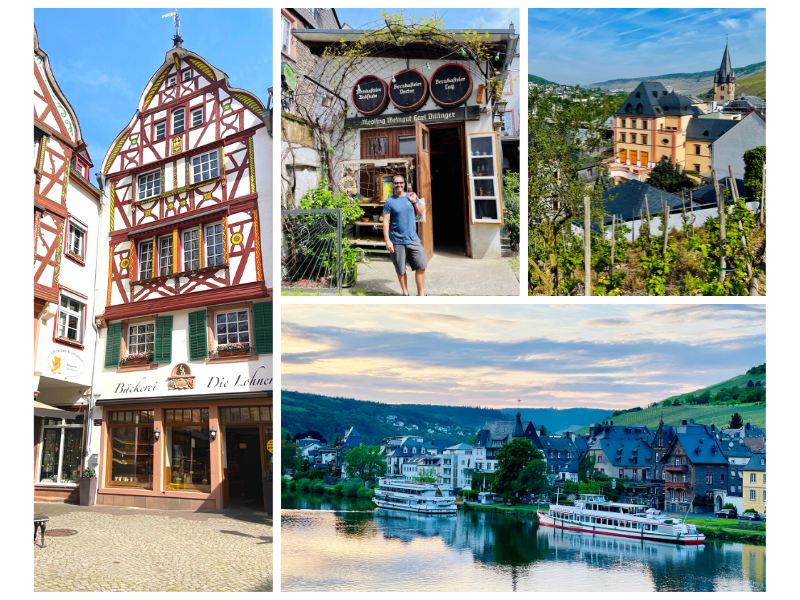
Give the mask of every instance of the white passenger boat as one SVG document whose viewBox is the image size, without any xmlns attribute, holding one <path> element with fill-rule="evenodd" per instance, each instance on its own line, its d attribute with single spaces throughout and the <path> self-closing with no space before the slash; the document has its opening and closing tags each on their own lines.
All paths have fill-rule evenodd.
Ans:
<svg viewBox="0 0 800 600">
<path fill-rule="evenodd" d="M 573 507 L 556 504 L 550 506 L 548 511 L 537 511 L 541 525 L 563 529 L 606 535 L 689 545 L 702 544 L 705 538 L 703 534 L 699 533 L 694 525 L 685 523 L 682 519 L 663 516 L 660 511 L 640 505 L 618 503 L 607 501 L 605 496 L 593 494 L 581 494 Z"/>
<path fill-rule="evenodd" d="M 441 484 L 417 482 L 402 478 L 379 478 L 378 485 L 374 490 L 375 494 L 372 500 L 378 507 L 383 508 L 401 510 L 423 514 L 440 515 L 454 515 L 457 511 L 455 504 L 456 497 L 454 488 Z"/>
</svg>

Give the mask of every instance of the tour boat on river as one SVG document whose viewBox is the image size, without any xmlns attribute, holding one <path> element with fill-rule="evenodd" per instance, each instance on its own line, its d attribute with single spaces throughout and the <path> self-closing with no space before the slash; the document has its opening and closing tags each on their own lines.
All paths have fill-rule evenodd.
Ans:
<svg viewBox="0 0 800 600">
<path fill-rule="evenodd" d="M 423 514 L 440 515 L 454 515 L 457 511 L 455 503 L 455 491 L 453 487 L 440 484 L 417 482 L 401 478 L 379 478 L 378 485 L 374 490 L 375 494 L 372 500 L 378 507 L 383 508 L 401 510 Z"/>
<path fill-rule="evenodd" d="M 660 511 L 640 505 L 610 502 L 606 500 L 605 496 L 593 494 L 581 494 L 573 507 L 556 504 L 550 506 L 548 511 L 537 511 L 541 525 L 563 529 L 599 534 L 688 545 L 696 545 L 704 543 L 705 536 L 697 531 L 694 525 L 685 523 L 682 519 L 663 516 Z"/>
</svg>

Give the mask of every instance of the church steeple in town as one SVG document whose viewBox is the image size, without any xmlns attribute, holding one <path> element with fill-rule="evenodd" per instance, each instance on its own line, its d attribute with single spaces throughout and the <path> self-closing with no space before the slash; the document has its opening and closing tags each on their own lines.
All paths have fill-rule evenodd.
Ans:
<svg viewBox="0 0 800 600">
<path fill-rule="evenodd" d="M 726 40 L 726 46 L 720 67 L 714 76 L 714 100 L 718 101 L 733 100 L 735 96 L 735 75 L 731 63 L 728 44 Z"/>
</svg>

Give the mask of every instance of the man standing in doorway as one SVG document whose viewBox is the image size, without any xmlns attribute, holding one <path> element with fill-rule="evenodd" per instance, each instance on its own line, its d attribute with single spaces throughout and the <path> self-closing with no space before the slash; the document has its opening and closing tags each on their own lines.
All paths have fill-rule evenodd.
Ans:
<svg viewBox="0 0 800 600">
<path fill-rule="evenodd" d="M 387 249 L 390 253 L 404 296 L 409 296 L 407 284 L 406 263 L 407 259 L 415 275 L 418 296 L 424 296 L 424 284 L 426 264 L 425 252 L 416 231 L 416 215 L 424 215 L 424 206 L 414 192 L 406 194 L 405 189 L 405 178 L 401 175 L 395 175 L 393 179 L 394 194 L 386 200 L 383 211 L 384 216 L 383 231 Z"/>
</svg>

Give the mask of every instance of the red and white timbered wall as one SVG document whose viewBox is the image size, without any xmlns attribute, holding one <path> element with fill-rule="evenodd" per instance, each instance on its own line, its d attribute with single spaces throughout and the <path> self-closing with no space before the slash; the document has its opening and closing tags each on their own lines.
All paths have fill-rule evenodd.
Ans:
<svg viewBox="0 0 800 600">
<path fill-rule="evenodd" d="M 255 166 L 260 162 L 254 154 L 254 136 L 266 135 L 261 104 L 252 94 L 228 88 L 223 74 L 184 49 L 174 49 L 142 97 L 137 114 L 104 159 L 103 169 L 110 183 L 109 283 L 106 301 L 106 318 L 114 318 L 116 313 L 132 314 L 129 308 L 136 303 L 148 303 L 161 309 L 183 306 L 187 295 L 202 292 L 222 292 L 234 286 L 244 286 L 251 298 L 266 294 L 261 258 Z M 207 263 L 206 227 L 222 225 L 223 260 Z M 195 174 L 192 160 L 210 154 L 217 158 L 218 174 L 204 180 Z M 184 233 L 195 230 L 200 252 L 199 264 L 193 264 L 185 258 Z M 139 249 L 149 241 L 153 250 L 153 271 L 141 272 Z M 163 257 L 166 250 L 160 240 L 171 237 L 171 257 Z M 141 177 L 149 178 L 151 189 L 143 193 Z M 183 110 L 183 131 L 176 115 Z M 161 275 L 162 258 L 170 264 Z M 153 180 L 158 193 L 152 191 Z"/>
</svg>

